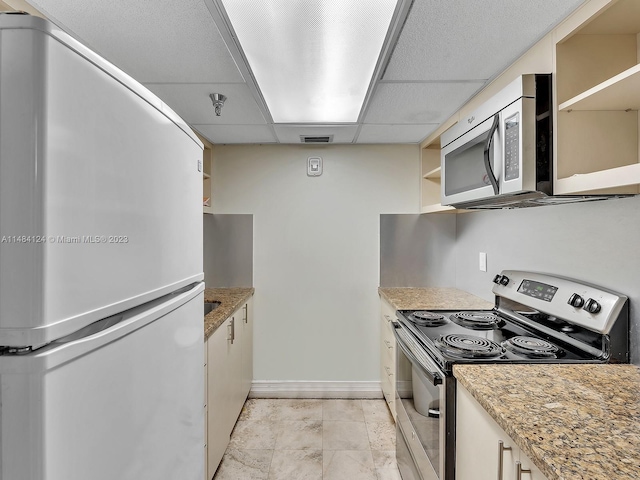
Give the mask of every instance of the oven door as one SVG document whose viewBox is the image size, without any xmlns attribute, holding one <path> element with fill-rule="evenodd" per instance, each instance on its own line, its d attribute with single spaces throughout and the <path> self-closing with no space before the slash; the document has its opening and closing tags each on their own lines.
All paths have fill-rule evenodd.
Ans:
<svg viewBox="0 0 640 480">
<path fill-rule="evenodd" d="M 448 382 L 444 374 L 427 355 L 415 337 L 398 322 L 394 322 L 393 327 L 397 342 L 396 383 L 397 443 L 396 455 L 397 461 L 403 480 L 443 480 L 450 478 L 447 474 L 446 460 L 447 417 L 446 386 Z"/>
</svg>

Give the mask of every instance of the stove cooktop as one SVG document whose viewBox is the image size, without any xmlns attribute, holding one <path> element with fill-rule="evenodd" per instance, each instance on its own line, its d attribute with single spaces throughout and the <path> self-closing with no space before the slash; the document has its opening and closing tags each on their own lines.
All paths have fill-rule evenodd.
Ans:
<svg viewBox="0 0 640 480">
<path fill-rule="evenodd" d="M 474 362 L 495 363 L 567 363 L 602 362 L 606 360 L 566 342 L 524 325 L 518 324 L 495 310 L 479 311 L 424 311 L 400 310 L 396 313 L 401 322 L 420 342 L 445 371 L 450 371 L 453 364 Z M 523 318 L 534 317 L 544 325 L 545 320 L 570 341 L 577 338 L 596 349 L 602 349 L 603 335 L 574 326 L 568 329 L 568 324 L 548 317 L 537 312 L 524 312 Z M 570 332 L 563 332 L 563 328 Z"/>
<path fill-rule="evenodd" d="M 445 371 L 450 372 L 453 364 L 462 362 L 573 363 L 619 362 L 629 363 L 629 346 L 628 297 L 604 288 L 563 277 L 540 273 L 515 270 L 504 270 L 494 278 L 492 291 L 495 296 L 495 307 L 491 310 L 434 311 L 416 310 L 401 310 L 397 312 L 399 320 L 429 354 Z"/>
</svg>

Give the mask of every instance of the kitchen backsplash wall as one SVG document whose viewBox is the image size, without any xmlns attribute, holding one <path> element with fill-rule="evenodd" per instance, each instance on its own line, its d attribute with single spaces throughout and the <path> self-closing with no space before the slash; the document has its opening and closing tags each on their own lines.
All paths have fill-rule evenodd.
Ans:
<svg viewBox="0 0 640 480">
<path fill-rule="evenodd" d="M 253 214 L 204 214 L 203 219 L 204 243 L 204 267 L 205 285 L 209 288 L 248 287 L 253 285 Z"/>
<path fill-rule="evenodd" d="M 438 286 L 448 287 L 455 283 L 455 269 L 450 267 L 455 264 L 454 252 L 451 246 L 455 243 L 456 231 L 456 215 L 385 214 L 381 214 L 380 219 L 380 287 L 415 287 Z M 422 239 L 416 242 L 416 238 Z"/>
<path fill-rule="evenodd" d="M 626 199 L 610 200 L 586 204 L 574 204 L 514 210 L 479 212 L 455 216 L 456 220 L 455 265 L 457 287 L 492 301 L 491 289 L 493 276 L 503 269 L 521 269 L 562 275 L 603 286 L 627 295 L 630 299 L 631 349 L 631 359 L 634 364 L 640 364 L 640 196 Z M 478 271 L 478 252 L 487 252 L 488 272 Z M 441 275 L 449 275 L 444 270 Z"/>
</svg>

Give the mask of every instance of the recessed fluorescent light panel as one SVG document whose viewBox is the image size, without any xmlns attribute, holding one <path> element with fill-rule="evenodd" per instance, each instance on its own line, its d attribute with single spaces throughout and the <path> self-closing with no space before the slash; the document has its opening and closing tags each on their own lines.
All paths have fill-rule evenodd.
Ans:
<svg viewBox="0 0 640 480">
<path fill-rule="evenodd" d="M 356 123 L 397 4 L 396 0 L 222 0 L 226 13 L 274 121 L 278 123 Z"/>
</svg>

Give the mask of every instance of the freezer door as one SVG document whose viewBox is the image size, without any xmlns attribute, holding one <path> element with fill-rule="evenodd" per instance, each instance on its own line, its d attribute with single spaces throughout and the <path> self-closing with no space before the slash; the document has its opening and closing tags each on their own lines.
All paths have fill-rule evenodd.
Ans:
<svg viewBox="0 0 640 480">
<path fill-rule="evenodd" d="M 106 320 L 106 329 L 81 338 L 75 336 L 24 356 L 12 357 L 0 356 L 1 451 L 0 478 L 28 480 L 201 480 L 204 476 L 204 417 L 202 402 L 204 392 L 202 371 L 203 359 L 203 283 L 195 287 Z"/>
<path fill-rule="evenodd" d="M 61 32 L 51 31 L 43 19 L 19 15 L 0 15 L 0 200 L 0 345 L 40 346 L 95 321 L 150 301 L 188 284 L 202 280 L 202 144 L 169 108 L 141 85 Z"/>
</svg>

